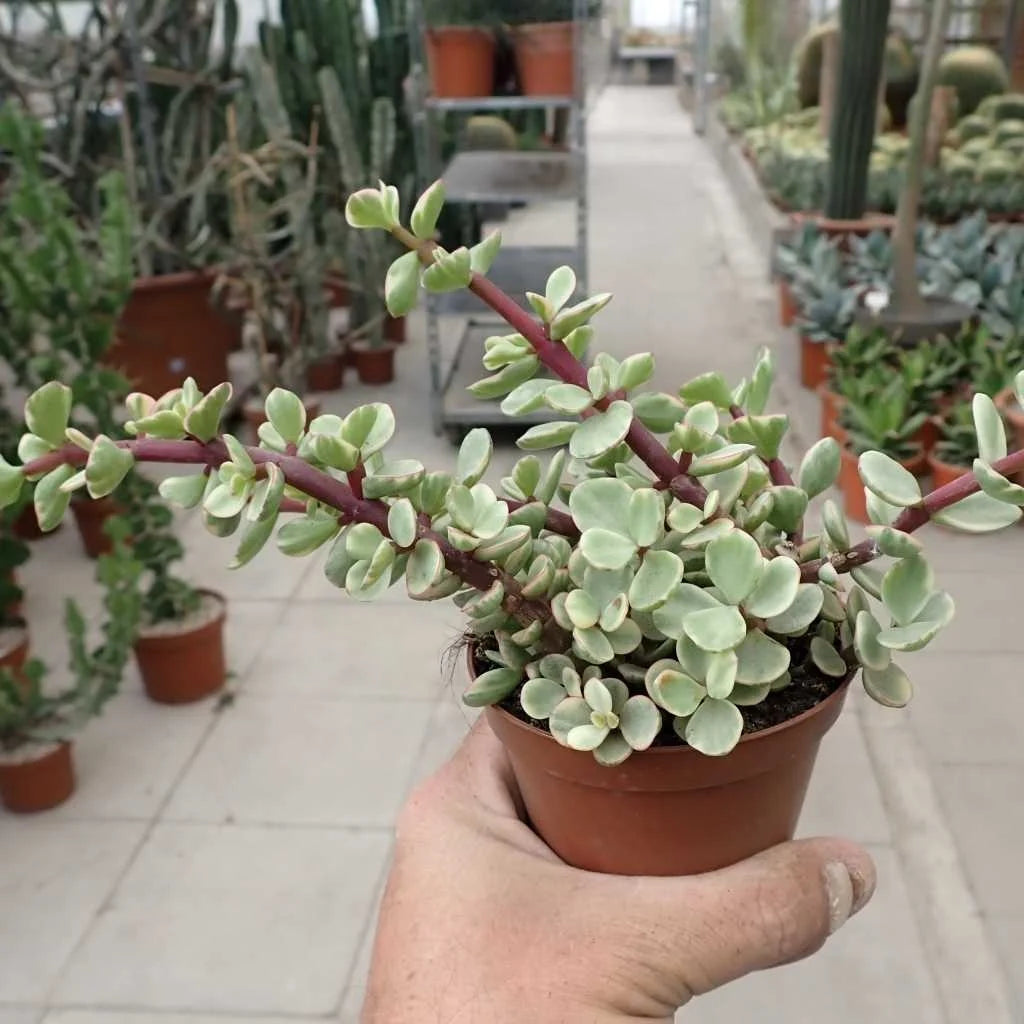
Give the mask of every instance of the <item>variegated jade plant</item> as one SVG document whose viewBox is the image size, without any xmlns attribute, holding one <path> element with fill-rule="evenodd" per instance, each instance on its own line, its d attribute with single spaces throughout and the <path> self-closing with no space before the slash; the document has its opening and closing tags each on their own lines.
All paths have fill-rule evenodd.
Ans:
<svg viewBox="0 0 1024 1024">
<path fill-rule="evenodd" d="M 100 498 L 114 491 L 136 462 L 194 463 L 201 472 L 163 481 L 162 495 L 186 507 L 201 505 L 207 526 L 220 535 L 242 533 L 234 566 L 246 564 L 275 533 L 281 551 L 300 557 L 328 544 L 327 579 L 359 600 L 372 600 L 403 579 L 414 600 L 455 599 L 489 667 L 479 673 L 464 697 L 471 706 L 517 701 L 530 720 L 546 722 L 555 740 L 612 765 L 674 733 L 705 755 L 725 755 L 736 746 L 744 727 L 744 710 L 808 675 L 843 680 L 860 667 L 868 694 L 887 706 L 903 706 L 911 685 L 892 657 L 925 646 L 953 616 L 953 599 L 938 589 L 914 531 L 932 520 L 976 532 L 1000 529 L 1019 519 L 1024 490 L 1006 478 L 1024 466 L 1024 451 L 1008 456 L 1002 424 L 991 399 L 978 394 L 973 407 L 980 457 L 964 477 L 923 497 L 917 479 L 884 453 L 864 452 L 859 463 L 873 524 L 857 542 L 835 503 L 824 500 L 818 534 L 804 529 L 808 503 L 827 492 L 839 472 L 839 451 L 834 439 L 821 439 L 804 455 L 794 479 L 779 456 L 788 418 L 765 413 L 773 373 L 770 355 L 762 352 L 749 379 L 732 390 L 716 372 L 700 376 L 673 393 L 637 391 L 654 373 L 651 355 L 596 355 L 589 369 L 580 359 L 593 337 L 589 322 L 611 296 L 573 300 L 577 280 L 566 266 L 552 273 L 543 295 L 530 295 L 531 315 L 485 277 L 501 242 L 496 234 L 470 250 L 444 251 L 432 241 L 444 191 L 438 182 L 418 200 L 408 229 L 399 223 L 399 197 L 392 186 L 355 193 L 345 212 L 353 228 L 381 228 L 409 247 L 387 273 L 386 296 L 393 316 L 409 313 L 422 286 L 435 292 L 467 287 L 508 322 L 512 333 L 488 340 L 484 364 L 492 372 L 472 389 L 514 414 L 547 408 L 566 418 L 531 427 L 518 441 L 528 453 L 501 483 L 504 499 L 482 482 L 493 448 L 486 430 L 471 430 L 461 446 L 454 472 L 427 472 L 419 462 L 389 454 L 395 417 L 383 403 L 308 420 L 299 397 L 278 388 L 268 396 L 259 447 L 247 447 L 220 428 L 229 385 L 202 394 L 192 380 L 160 399 L 130 395 L 125 441 L 68 430 L 69 390 L 50 382 L 28 399 L 20 466 L 0 466 L 0 505 L 16 502 L 24 480 L 33 480 L 40 523 L 52 529 L 76 489 Z M 531 453 L 556 448 L 546 461 Z"/>
</svg>

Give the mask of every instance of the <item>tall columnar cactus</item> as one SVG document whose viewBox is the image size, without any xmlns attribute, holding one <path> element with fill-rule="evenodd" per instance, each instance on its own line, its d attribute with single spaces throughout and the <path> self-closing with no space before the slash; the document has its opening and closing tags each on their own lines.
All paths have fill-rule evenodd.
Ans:
<svg viewBox="0 0 1024 1024">
<path fill-rule="evenodd" d="M 830 129 L 829 167 L 825 214 L 831 218 L 856 219 L 863 215 L 866 202 L 868 169 L 876 128 L 879 90 L 888 28 L 890 0 L 843 0 L 840 13 L 840 65 L 835 104 Z"/>
</svg>

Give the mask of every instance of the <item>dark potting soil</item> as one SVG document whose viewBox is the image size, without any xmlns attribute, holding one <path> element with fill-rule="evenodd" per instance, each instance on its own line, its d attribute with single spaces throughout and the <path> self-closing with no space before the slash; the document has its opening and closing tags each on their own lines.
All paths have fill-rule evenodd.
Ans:
<svg viewBox="0 0 1024 1024">
<path fill-rule="evenodd" d="M 767 729 L 793 719 L 822 702 L 839 688 L 845 680 L 824 676 L 809 659 L 810 635 L 785 640 L 777 638 L 787 646 L 791 653 L 790 684 L 783 689 L 772 692 L 758 705 L 740 707 L 744 722 L 744 735 Z M 523 711 L 519 698 L 522 686 L 518 686 L 515 691 L 499 703 L 500 707 L 518 719 L 548 732 L 546 721 L 533 719 Z M 670 718 L 651 746 L 657 747 L 686 746 L 685 741 L 675 732 Z M 474 666 L 477 673 L 483 672 L 494 665 L 474 654 Z M 645 693 L 644 687 L 630 684 L 631 693 Z"/>
</svg>

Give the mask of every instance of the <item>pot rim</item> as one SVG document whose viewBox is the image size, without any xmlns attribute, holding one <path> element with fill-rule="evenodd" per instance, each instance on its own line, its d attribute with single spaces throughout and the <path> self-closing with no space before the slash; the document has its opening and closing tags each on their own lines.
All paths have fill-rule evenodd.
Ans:
<svg viewBox="0 0 1024 1024">
<path fill-rule="evenodd" d="M 211 288 L 220 271 L 215 266 L 201 269 L 181 271 L 167 274 L 134 277 L 131 289 L 146 292 L 169 290 L 195 284 L 209 284 Z"/>
<path fill-rule="evenodd" d="M 349 349 L 356 354 L 363 355 L 382 353 L 389 351 L 397 351 L 398 343 L 387 339 L 383 339 L 380 344 L 371 344 L 368 340 L 360 338 L 352 341 L 348 343 Z"/>
<path fill-rule="evenodd" d="M 210 588 L 200 587 L 195 589 L 199 594 L 214 598 L 219 605 L 218 613 L 215 618 L 201 624 L 200 626 L 178 631 L 169 631 L 165 629 L 155 635 L 145 635 L 146 626 L 140 626 L 135 643 L 151 644 L 165 642 L 176 642 L 212 628 L 222 626 L 226 619 L 227 609 L 227 598 L 220 592 Z"/>
<path fill-rule="evenodd" d="M 472 35 L 485 36 L 493 40 L 494 34 L 492 30 L 480 25 L 464 24 L 457 24 L 427 26 L 425 30 L 427 36 L 434 35 Z"/>
<path fill-rule="evenodd" d="M 742 735 L 737 745 L 749 744 L 755 740 L 776 735 L 809 719 L 843 698 L 854 676 L 859 669 L 859 665 L 853 668 L 830 695 L 800 714 L 770 727 Z M 484 709 L 500 713 L 514 726 L 530 734 L 544 737 L 562 747 L 549 731 L 525 722 L 498 704 L 493 704 Z M 635 751 L 632 757 L 638 754 L 664 756 L 684 753 L 704 758 L 708 757 L 686 744 L 669 746 L 652 747 L 642 751 Z M 476 678 L 473 656 L 476 646 L 475 641 L 467 646 L 467 661 L 471 678 Z"/>
<path fill-rule="evenodd" d="M 69 752 L 74 741 L 71 736 L 63 739 L 48 741 L 34 745 L 44 748 L 45 752 L 30 760 L 6 761 L 4 752 L 0 751 L 0 772 L 17 772 L 23 770 L 30 770 L 48 762 L 62 757 L 65 751 Z M 14 752 L 32 744 L 23 744 L 18 748 L 14 748 Z"/>
</svg>

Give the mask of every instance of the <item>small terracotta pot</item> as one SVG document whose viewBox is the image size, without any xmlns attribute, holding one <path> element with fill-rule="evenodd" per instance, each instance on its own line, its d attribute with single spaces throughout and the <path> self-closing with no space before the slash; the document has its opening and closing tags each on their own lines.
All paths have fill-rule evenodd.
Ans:
<svg viewBox="0 0 1024 1024">
<path fill-rule="evenodd" d="M 797 301 L 789 281 L 784 278 L 779 278 L 778 283 L 779 317 L 780 325 L 788 328 L 793 325 L 799 312 Z"/>
<path fill-rule="evenodd" d="M 841 396 L 828 390 L 827 386 L 823 385 L 817 389 L 821 404 L 821 437 L 831 437 L 843 444 L 847 438 L 847 431 L 839 424 L 839 418 L 846 400 Z"/>
<path fill-rule="evenodd" d="M 198 701 L 221 689 L 226 679 L 226 666 L 223 641 L 223 630 L 226 613 L 224 597 L 211 591 L 202 591 L 215 597 L 221 604 L 216 618 L 196 628 L 185 632 L 148 635 L 141 629 L 134 645 L 134 651 L 146 693 L 152 701 L 164 704 L 183 704 Z"/>
<path fill-rule="evenodd" d="M 248 427 L 252 443 L 258 443 L 258 428 L 267 421 L 264 404 L 255 402 L 251 403 L 247 402 L 243 406 L 242 411 L 243 417 Z M 316 400 L 304 399 L 303 403 L 307 413 L 307 423 L 319 416 L 321 411 L 321 403 Z"/>
<path fill-rule="evenodd" d="M 801 384 L 811 390 L 815 390 L 826 383 L 831 365 L 831 358 L 830 345 L 826 342 L 815 342 L 802 335 L 800 335 Z"/>
<path fill-rule="evenodd" d="M 84 549 L 89 558 L 95 559 L 112 551 L 113 545 L 111 540 L 104 531 L 105 522 L 123 510 L 112 498 L 106 497 L 97 499 L 80 498 L 72 500 L 71 507 Z"/>
<path fill-rule="evenodd" d="M 379 385 L 390 383 L 394 380 L 394 363 L 395 345 L 386 343 L 376 348 L 371 348 L 354 343 L 350 348 L 360 382 L 364 384 Z"/>
<path fill-rule="evenodd" d="M 19 513 L 13 524 L 13 533 L 20 539 L 26 541 L 34 541 L 39 540 L 59 530 L 60 525 L 54 530 L 47 533 L 40 528 L 33 504 L 29 503 Z"/>
<path fill-rule="evenodd" d="M 490 30 L 472 26 L 443 26 L 426 29 L 426 49 L 433 96 L 443 98 L 461 98 L 489 96 L 493 93 L 494 77 L 495 39 Z"/>
<path fill-rule="evenodd" d="M 867 500 L 864 486 L 859 474 L 858 466 L 859 457 L 844 446 L 841 450 L 840 472 L 837 483 L 843 495 L 846 514 L 852 520 L 862 523 L 870 523 L 867 508 Z M 922 452 L 916 456 L 900 463 L 916 476 L 927 475 L 928 465 L 926 454 Z"/>
<path fill-rule="evenodd" d="M 36 760 L 13 764 L 0 764 L 0 800 L 9 811 L 16 813 L 36 813 L 53 808 L 65 802 L 74 793 L 75 781 L 70 742 L 63 742 Z"/>
<path fill-rule="evenodd" d="M 328 392 L 340 390 L 343 386 L 345 369 L 343 357 L 339 354 L 332 354 L 310 363 L 307 369 L 307 386 L 311 392 Z"/>
<path fill-rule="evenodd" d="M 547 733 L 521 721 L 497 706 L 486 709 L 488 724 L 506 747 L 531 825 L 558 856 L 571 865 L 588 870 L 623 875 L 692 875 L 728 866 L 793 837 L 821 739 L 839 716 L 848 687 L 844 682 L 832 695 L 806 712 L 782 724 L 743 737 L 733 752 L 722 758 L 709 757 L 684 746 L 656 748 L 631 755 L 623 764 L 612 768 L 600 766 L 592 757 L 562 746 Z"/>
<path fill-rule="evenodd" d="M 944 462 L 937 457 L 932 450 L 928 455 L 928 465 L 931 473 L 933 487 L 937 488 L 947 485 L 967 473 L 971 473 L 971 468 L 958 466 Z"/>
<path fill-rule="evenodd" d="M 530 96 L 565 96 L 575 94 L 574 22 L 570 21 L 522 24 L 511 31 L 522 94 Z"/>
</svg>

